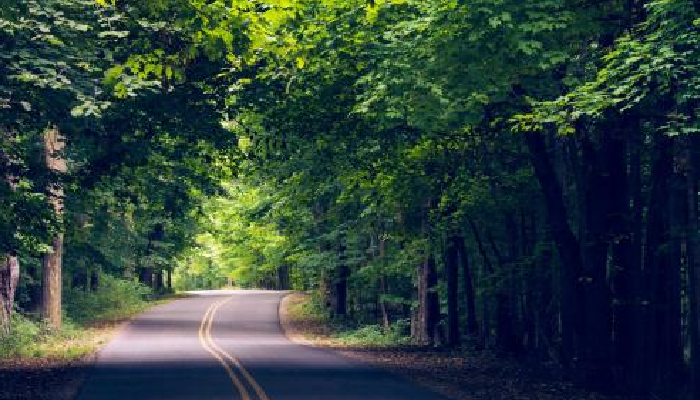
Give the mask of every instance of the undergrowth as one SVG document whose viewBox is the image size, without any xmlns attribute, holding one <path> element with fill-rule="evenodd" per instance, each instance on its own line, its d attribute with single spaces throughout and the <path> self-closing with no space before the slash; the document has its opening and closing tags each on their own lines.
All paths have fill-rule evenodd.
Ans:
<svg viewBox="0 0 700 400">
<path fill-rule="evenodd" d="M 36 315 L 13 312 L 10 335 L 0 338 L 0 358 L 76 358 L 91 353 L 102 343 L 105 332 L 109 325 L 139 313 L 153 304 L 148 301 L 152 291 L 143 285 L 105 275 L 101 277 L 98 290 L 90 292 L 69 289 L 65 291 L 63 309 L 64 307 L 62 326 L 60 330 L 53 329 Z"/>
<path fill-rule="evenodd" d="M 405 346 L 411 345 L 410 330 L 410 321 L 405 319 L 394 321 L 387 330 L 377 324 L 364 324 L 354 320 L 350 317 L 342 318 L 332 318 L 317 296 L 308 296 L 306 301 L 291 306 L 289 312 L 296 321 L 303 320 L 307 326 L 313 326 L 314 332 L 307 332 L 313 335 L 324 336 L 326 340 L 332 341 L 334 345 L 345 347 L 376 348 L 385 348 Z"/>
<path fill-rule="evenodd" d="M 100 279 L 100 285 L 97 291 L 86 292 L 81 290 L 75 290 L 67 291 L 64 307 L 65 314 L 78 324 L 85 325 L 93 323 L 111 322 L 120 320 L 143 311 L 150 304 L 147 300 L 152 293 L 151 289 L 138 282 L 121 279 L 104 274 Z"/>
</svg>

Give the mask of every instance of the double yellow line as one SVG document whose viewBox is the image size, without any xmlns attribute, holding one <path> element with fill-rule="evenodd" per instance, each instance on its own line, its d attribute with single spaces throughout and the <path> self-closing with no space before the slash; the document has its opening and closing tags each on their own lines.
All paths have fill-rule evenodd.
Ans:
<svg viewBox="0 0 700 400">
<path fill-rule="evenodd" d="M 261 387 L 241 364 L 238 359 L 232 356 L 217 345 L 213 339 L 211 333 L 214 318 L 218 309 L 226 303 L 230 301 L 234 297 L 228 297 L 212 304 L 207 310 L 203 318 L 199 328 L 199 339 L 202 347 L 221 363 L 226 372 L 241 396 L 242 400 L 251 400 L 251 396 L 244 382 L 247 382 L 256 394 L 259 400 L 270 400 Z M 241 374 L 243 381 L 241 380 L 236 372 Z"/>
</svg>

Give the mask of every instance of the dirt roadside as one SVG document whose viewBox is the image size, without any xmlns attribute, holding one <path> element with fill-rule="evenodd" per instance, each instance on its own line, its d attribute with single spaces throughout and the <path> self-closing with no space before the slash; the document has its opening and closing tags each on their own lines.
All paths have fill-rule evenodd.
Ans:
<svg viewBox="0 0 700 400">
<path fill-rule="evenodd" d="M 389 370 L 437 392 L 450 399 L 463 400 L 613 400 L 613 398 L 583 391 L 561 380 L 554 372 L 538 367 L 496 357 L 493 353 L 484 351 L 446 350 L 421 347 L 383 348 L 348 348 L 334 338 L 331 329 L 317 320 L 306 318 L 296 310 L 309 300 L 308 294 L 294 293 L 285 297 L 280 304 L 280 321 L 285 334 L 292 340 L 301 344 L 332 349 L 347 357 L 357 359 Z"/>
</svg>

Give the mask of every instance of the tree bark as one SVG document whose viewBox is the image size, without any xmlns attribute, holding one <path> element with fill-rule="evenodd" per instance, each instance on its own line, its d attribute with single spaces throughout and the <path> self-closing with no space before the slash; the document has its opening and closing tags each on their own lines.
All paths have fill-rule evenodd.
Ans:
<svg viewBox="0 0 700 400">
<path fill-rule="evenodd" d="M 487 237 L 493 254 L 495 255 L 499 272 L 507 279 L 502 279 L 495 289 L 496 291 L 496 344 L 498 350 L 507 353 L 512 354 L 517 351 L 514 317 L 512 310 L 510 298 L 510 271 L 505 271 L 506 260 L 503 255 L 499 250 L 492 233 L 488 232 Z"/>
<path fill-rule="evenodd" d="M 597 145 L 590 136 L 594 135 L 590 132 L 581 139 L 583 160 L 585 167 L 585 212 L 586 226 L 583 250 L 584 264 L 577 281 L 580 296 L 579 300 L 583 311 L 578 318 L 581 323 L 581 336 L 577 378 L 589 388 L 604 391 L 611 389 L 610 358 L 612 347 L 612 307 L 611 295 L 607 279 L 611 229 L 609 221 L 611 203 L 607 196 L 611 184 L 620 185 L 619 182 L 612 183 L 611 178 L 619 173 L 608 170 L 615 163 L 609 159 L 624 157 L 624 148 L 618 139 L 604 139 Z"/>
<path fill-rule="evenodd" d="M 424 262 L 420 265 L 419 280 L 420 307 L 419 317 L 418 340 L 421 342 L 430 345 L 435 345 L 437 336 L 437 328 L 440 317 L 439 300 L 437 291 L 437 275 L 434 256 L 431 253 L 426 255 Z"/>
<path fill-rule="evenodd" d="M 349 274 L 349 270 L 346 264 L 346 247 L 344 241 L 344 235 L 340 235 L 340 242 L 338 246 L 338 255 L 339 265 L 337 269 L 337 275 L 335 281 L 335 304 L 334 311 L 335 315 L 342 316 L 347 315 L 347 282 Z"/>
<path fill-rule="evenodd" d="M 93 268 L 90 273 L 90 278 L 89 285 L 92 291 L 95 292 L 99 290 L 100 282 L 100 270 L 97 268 Z"/>
<path fill-rule="evenodd" d="M 537 300 L 536 305 L 535 339 L 536 347 L 540 349 L 542 354 L 547 357 L 557 359 L 552 354 L 557 354 L 558 349 L 553 348 L 552 344 L 558 331 L 559 317 L 552 309 L 556 309 L 553 304 L 553 288 L 555 285 L 552 278 L 554 274 L 552 270 L 552 264 L 553 252 L 550 246 L 545 246 L 542 251 L 536 265 L 538 270 L 539 282 L 535 287 Z"/>
<path fill-rule="evenodd" d="M 645 372 L 646 393 L 659 383 L 659 374 L 663 369 L 670 368 L 666 352 L 671 351 L 670 338 L 667 334 L 666 328 L 669 324 L 670 298 L 673 294 L 667 292 L 669 283 L 673 278 L 673 268 L 667 265 L 669 257 L 671 240 L 669 185 L 673 174 L 673 144 L 671 139 L 662 133 L 656 133 L 654 139 L 654 147 L 652 157 L 652 180 L 647 221 L 644 262 L 646 274 L 645 280 L 648 292 L 646 329 L 648 333 L 648 354 Z"/>
<path fill-rule="evenodd" d="M 61 311 L 62 297 L 62 258 L 63 234 L 60 233 L 55 236 L 53 240 L 51 253 L 44 255 L 43 260 L 43 266 L 42 285 L 43 289 L 42 306 L 42 316 L 54 329 L 60 329 L 62 317 Z"/>
<path fill-rule="evenodd" d="M 14 307 L 15 292 L 18 285 L 20 273 L 19 259 L 16 253 L 13 251 L 6 254 L 0 254 L 0 286 L 0 337 L 9 334 L 11 330 L 11 318 Z M 15 192 L 17 184 L 17 177 L 12 174 L 11 169 L 16 164 L 16 160 L 3 152 L 0 155 L 0 166 L 3 172 L 0 177 L 5 181 L 11 191 Z M 4 131 L 0 131 L 2 135 L 0 139 L 10 141 L 15 140 L 9 135 L 6 136 Z M 5 232 L 5 234 L 13 234 L 10 232 Z"/>
<path fill-rule="evenodd" d="M 698 221 L 698 170 L 700 159 L 698 152 L 700 142 L 697 136 L 687 137 L 688 166 L 686 178 L 687 202 L 688 208 L 686 230 L 687 241 L 688 299 L 689 306 L 688 319 L 688 327 L 691 355 L 690 359 L 691 385 L 691 390 L 694 394 L 693 398 L 700 398 L 700 244 L 699 235 L 700 225 Z"/>
<path fill-rule="evenodd" d="M 155 274 L 154 284 L 153 282 L 154 287 L 153 287 L 155 292 L 158 293 L 162 292 L 164 288 L 164 276 L 163 271 L 162 269 L 158 269 Z"/>
<path fill-rule="evenodd" d="M 549 156 L 543 136 L 538 132 L 527 132 L 524 137 L 531 156 L 531 161 L 543 193 L 552 237 L 556 245 L 562 266 L 561 273 L 561 302 L 562 360 L 565 368 L 570 370 L 577 355 L 575 346 L 578 327 L 576 319 L 580 305 L 578 301 L 578 290 L 576 282 L 582 270 L 582 264 L 579 241 L 575 236 L 569 224 L 562 189 L 557 178 Z"/>
<path fill-rule="evenodd" d="M 469 260 L 469 256 L 467 252 L 463 236 L 461 241 L 457 242 L 458 248 L 458 254 L 462 265 L 464 293 L 465 299 L 467 318 L 466 331 L 468 335 L 473 337 L 478 335 L 478 325 L 477 321 L 475 295 L 473 274 Z"/>
<path fill-rule="evenodd" d="M 659 344 L 662 361 L 657 364 L 656 379 L 658 383 L 656 389 L 669 396 L 677 390 L 676 382 L 681 381 L 684 367 L 682 313 L 682 294 L 681 273 L 683 269 L 685 260 L 683 249 L 686 242 L 685 231 L 685 225 L 687 218 L 687 206 L 685 169 L 686 155 L 679 137 L 672 138 L 673 145 L 674 161 L 672 177 L 670 181 L 669 204 L 669 238 L 666 268 L 667 279 L 664 290 L 666 304 L 665 321 L 664 325 L 659 328 L 661 332 Z"/>
<path fill-rule="evenodd" d="M 142 267 L 140 268 L 139 279 L 140 283 L 150 288 L 153 284 L 153 272 L 152 268 L 148 267 Z"/>
<path fill-rule="evenodd" d="M 416 318 L 417 325 L 415 330 L 416 338 L 419 342 L 431 345 L 435 345 L 437 334 L 437 329 L 440 318 L 440 307 L 437 286 L 438 281 L 435 260 L 431 243 L 430 211 L 434 201 L 428 199 L 424 204 L 422 208 L 422 233 L 426 243 L 423 253 L 423 259 L 418 269 L 418 295 L 419 303 Z"/>
<path fill-rule="evenodd" d="M 458 267 L 459 249 L 459 242 L 464 239 L 459 235 L 450 235 L 446 243 L 445 266 L 445 275 L 447 283 L 447 300 L 448 310 L 447 321 L 448 325 L 447 340 L 449 346 L 459 346 L 460 342 L 459 311 L 459 298 L 458 287 L 459 271 Z"/>
<path fill-rule="evenodd" d="M 632 368 L 629 373 L 631 379 L 630 386 L 632 392 L 642 393 L 645 385 L 644 367 L 646 352 L 645 318 L 646 308 L 642 300 L 647 296 L 644 292 L 645 288 L 643 280 L 643 247 L 644 205 L 642 183 L 642 147 L 645 136 L 639 133 L 639 128 L 635 134 L 631 135 L 632 140 L 630 146 L 630 198 L 632 205 L 631 223 L 632 245 L 630 263 L 634 269 L 630 277 L 634 281 L 629 289 L 633 291 L 632 299 L 634 306 L 632 311 L 633 325 L 636 334 L 631 337 L 631 351 L 633 356 L 630 362 Z"/>
<path fill-rule="evenodd" d="M 613 324 L 614 350 L 613 360 L 620 375 L 615 381 L 628 392 L 640 394 L 641 381 L 636 363 L 635 353 L 639 335 L 644 335 L 643 331 L 637 331 L 635 323 L 639 304 L 639 281 L 641 274 L 641 265 L 634 256 L 634 245 L 636 238 L 633 227 L 634 219 L 634 211 L 629 205 L 634 202 L 634 207 L 640 206 L 634 194 L 641 189 L 637 186 L 641 183 L 638 169 L 639 165 L 632 165 L 633 162 L 638 162 L 639 148 L 630 149 L 633 156 L 637 152 L 637 157 L 630 157 L 630 177 L 626 175 L 625 148 L 620 138 L 615 138 L 607 151 L 606 169 L 609 174 L 609 180 L 605 187 L 609 207 L 607 222 L 611 229 L 612 255 L 611 276 L 613 296 Z"/>
<path fill-rule="evenodd" d="M 3 256 L 3 263 L 0 270 L 0 336 L 9 334 L 11 330 L 11 317 L 13 310 L 15 294 L 19 279 L 20 271 L 18 257 L 12 254 L 7 254 Z"/>
<path fill-rule="evenodd" d="M 61 329 L 62 252 L 63 246 L 63 233 L 58 233 L 53 239 L 51 252 L 43 256 L 43 280 L 42 317 L 55 329 Z M 48 170 L 57 173 L 65 173 L 67 169 L 66 161 L 61 153 L 65 147 L 63 138 L 55 128 L 45 131 L 44 138 L 45 161 Z M 48 186 L 49 202 L 58 218 L 63 214 L 63 190 L 59 183 Z"/>
<path fill-rule="evenodd" d="M 474 220 L 468 217 L 467 219 L 476 242 L 478 250 L 481 256 L 483 264 L 482 273 L 482 279 L 490 279 L 495 272 L 492 262 L 488 254 L 481 236 Z M 490 313 L 489 302 L 487 296 L 482 296 L 482 340 L 484 347 L 487 347 L 490 334 Z"/>
<path fill-rule="evenodd" d="M 386 271 L 386 241 L 383 237 L 379 237 L 379 256 L 382 269 L 382 273 L 380 277 L 380 293 L 379 304 L 382 317 L 382 324 L 384 332 L 388 332 L 390 328 L 390 317 L 387 303 L 383 296 L 388 295 L 389 291 L 387 279 L 383 272 Z"/>
<path fill-rule="evenodd" d="M 278 290 L 290 290 L 290 285 L 289 266 L 288 264 L 282 264 L 278 269 Z"/>
</svg>

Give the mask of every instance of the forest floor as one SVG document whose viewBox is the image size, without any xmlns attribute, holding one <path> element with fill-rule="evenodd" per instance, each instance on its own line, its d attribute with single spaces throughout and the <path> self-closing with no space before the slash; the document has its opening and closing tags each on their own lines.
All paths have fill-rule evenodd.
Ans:
<svg viewBox="0 0 700 400">
<path fill-rule="evenodd" d="M 349 344 L 333 326 L 309 311 L 310 295 L 296 293 L 285 297 L 280 306 L 281 323 L 288 337 L 298 343 L 335 350 L 347 357 L 360 360 L 389 370 L 437 392 L 450 399 L 461 400 L 610 400 L 613 398 L 581 390 L 562 380 L 555 369 L 498 357 L 493 352 L 487 351 L 438 349 L 407 345 L 389 346 L 375 346 L 368 342 L 365 346 L 355 340 Z"/>
<path fill-rule="evenodd" d="M 97 353 L 131 318 L 148 308 L 182 297 L 182 295 L 165 295 L 146 302 L 144 307 L 128 310 L 118 320 L 99 321 L 77 328 L 72 328 L 70 334 L 61 334 L 51 335 L 35 345 L 36 356 L 30 351 L 24 355 L 5 357 L 0 357 L 0 400 L 71 400 L 76 396 Z"/>
</svg>

